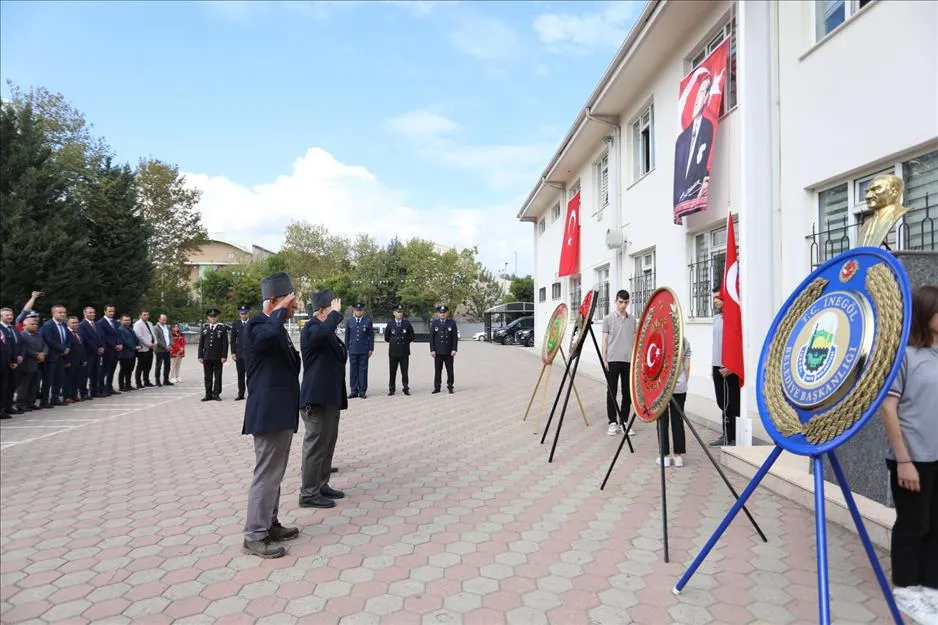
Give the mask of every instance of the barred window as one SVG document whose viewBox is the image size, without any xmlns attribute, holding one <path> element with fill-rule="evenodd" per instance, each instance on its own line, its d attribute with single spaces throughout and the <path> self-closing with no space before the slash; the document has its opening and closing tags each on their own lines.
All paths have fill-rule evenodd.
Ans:
<svg viewBox="0 0 938 625">
<path fill-rule="evenodd" d="M 634 256 L 634 270 L 629 287 L 632 313 L 635 317 L 640 317 L 651 294 L 656 289 L 656 281 L 655 250 Z"/>
<path fill-rule="evenodd" d="M 597 304 L 594 315 L 594 319 L 598 321 L 602 320 L 609 313 L 610 299 L 610 292 L 609 277 L 610 273 L 609 264 L 596 269 L 596 282 L 598 285 L 598 295 Z"/>
</svg>

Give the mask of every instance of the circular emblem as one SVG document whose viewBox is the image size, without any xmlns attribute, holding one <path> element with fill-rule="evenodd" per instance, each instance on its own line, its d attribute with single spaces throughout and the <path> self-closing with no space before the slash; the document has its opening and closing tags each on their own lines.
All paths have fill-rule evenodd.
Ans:
<svg viewBox="0 0 938 625">
<path fill-rule="evenodd" d="M 578 311 L 578 313 L 571 336 L 570 345 L 570 355 L 579 354 L 588 329 L 594 315 L 598 290 L 594 287 L 587 292 Z"/>
<path fill-rule="evenodd" d="M 566 329 L 567 322 L 568 308 L 566 304 L 562 303 L 557 306 L 548 322 L 542 349 L 542 362 L 546 365 L 550 365 L 553 361 L 560 348 Z"/>
<path fill-rule="evenodd" d="M 852 386 L 869 353 L 873 337 L 872 327 L 873 321 L 872 309 L 864 295 L 849 291 L 832 291 L 824 294 L 797 319 L 784 347 L 782 378 L 784 392 L 789 401 L 801 408 L 809 409 L 831 406 L 842 398 L 844 392 Z"/>
<path fill-rule="evenodd" d="M 660 288 L 652 293 L 638 323 L 637 334 L 633 348 L 630 387 L 633 408 L 640 419 L 646 422 L 655 421 L 668 407 L 682 367 L 684 349 L 683 316 L 681 305 L 674 292 L 667 288 Z"/>
<path fill-rule="evenodd" d="M 877 412 L 900 367 L 909 333 L 911 305 L 910 286 L 904 269 L 892 255 L 878 248 L 860 247 L 843 253 L 814 270 L 793 292 L 777 314 L 764 342 L 759 364 L 756 393 L 760 416 L 769 435 L 782 449 L 803 455 L 816 455 L 832 450 L 850 439 Z"/>
</svg>

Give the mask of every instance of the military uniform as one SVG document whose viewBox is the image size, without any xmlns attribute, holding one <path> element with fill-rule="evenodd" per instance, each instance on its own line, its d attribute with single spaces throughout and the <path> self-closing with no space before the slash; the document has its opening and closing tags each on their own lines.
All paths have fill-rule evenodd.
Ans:
<svg viewBox="0 0 938 625">
<path fill-rule="evenodd" d="M 435 355 L 434 361 L 434 386 L 433 393 L 440 393 L 442 378 L 442 368 L 446 366 L 447 376 L 447 387 L 450 393 L 454 392 L 453 356 L 458 349 L 458 332 L 455 322 L 448 318 L 437 318 L 432 320 L 430 328 L 430 352 Z M 446 305 L 437 306 L 437 312 L 444 313 L 450 311 Z"/>
<path fill-rule="evenodd" d="M 235 400 L 243 400 L 245 397 L 246 384 L 245 383 L 245 365 L 244 342 L 240 340 L 243 329 L 248 321 L 239 319 L 231 325 L 230 349 L 231 353 L 235 358 L 238 382 L 238 394 Z M 244 305 L 239 308 L 239 314 L 246 315 L 251 312 L 251 307 Z"/>
<path fill-rule="evenodd" d="M 217 318 L 220 313 L 217 309 L 210 309 L 207 313 L 210 322 L 204 325 L 200 337 L 198 351 L 198 358 L 203 363 L 205 390 L 205 396 L 202 401 L 216 400 L 221 401 L 220 395 L 222 388 L 222 368 L 228 354 L 229 349 L 228 332 L 229 328 L 225 325 L 217 322 Z"/>
<path fill-rule="evenodd" d="M 415 338 L 414 330 L 410 322 L 403 318 L 399 320 L 395 319 L 387 324 L 384 333 L 385 342 L 389 344 L 389 367 L 390 371 L 388 395 L 394 395 L 396 388 L 396 380 L 398 367 L 400 367 L 403 393 L 409 396 L 409 366 L 410 344 Z M 394 312 L 403 312 L 403 307 L 399 305 L 394 307 Z"/>
<path fill-rule="evenodd" d="M 359 317 L 354 315 L 346 321 L 345 338 L 349 359 L 349 374 L 350 398 L 358 397 L 365 398 L 368 384 L 368 361 L 374 349 L 374 335 L 372 319 L 364 315 Z M 358 302 L 352 305 L 357 312 L 364 309 L 364 303 Z"/>
</svg>

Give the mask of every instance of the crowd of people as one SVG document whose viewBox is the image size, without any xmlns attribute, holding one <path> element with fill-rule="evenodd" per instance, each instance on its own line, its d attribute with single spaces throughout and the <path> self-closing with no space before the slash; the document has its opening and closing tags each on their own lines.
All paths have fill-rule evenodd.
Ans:
<svg viewBox="0 0 938 625">
<path fill-rule="evenodd" d="M 115 305 L 104 305 L 100 319 L 94 306 L 84 307 L 80 316 L 71 313 L 62 305 L 51 305 L 49 318 L 43 321 L 35 308 L 37 300 L 45 294 L 35 291 L 16 317 L 10 308 L 0 309 L 0 418 L 5 419 L 31 411 L 49 409 L 152 387 L 172 386 L 180 380 L 180 370 L 186 347 L 186 339 L 178 324 L 169 325 L 166 314 L 160 315 L 156 324 L 152 323 L 148 311 L 142 311 L 134 322 L 128 313 L 117 316 Z"/>
</svg>

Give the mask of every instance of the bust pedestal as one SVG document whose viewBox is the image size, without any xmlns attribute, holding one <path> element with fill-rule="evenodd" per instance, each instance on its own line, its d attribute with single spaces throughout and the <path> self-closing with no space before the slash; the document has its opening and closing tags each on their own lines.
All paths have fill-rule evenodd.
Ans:
<svg viewBox="0 0 938 625">
<path fill-rule="evenodd" d="M 846 443 L 835 449 L 852 491 L 889 507 L 893 507 L 889 485 L 889 474 L 884 461 L 887 445 L 884 427 L 878 414 L 872 417 L 864 428 Z M 893 253 L 906 270 L 913 292 L 917 287 L 927 284 L 938 284 L 938 251 L 900 251 Z M 833 472 L 825 456 L 825 477 L 826 481 L 836 484 Z"/>
</svg>

